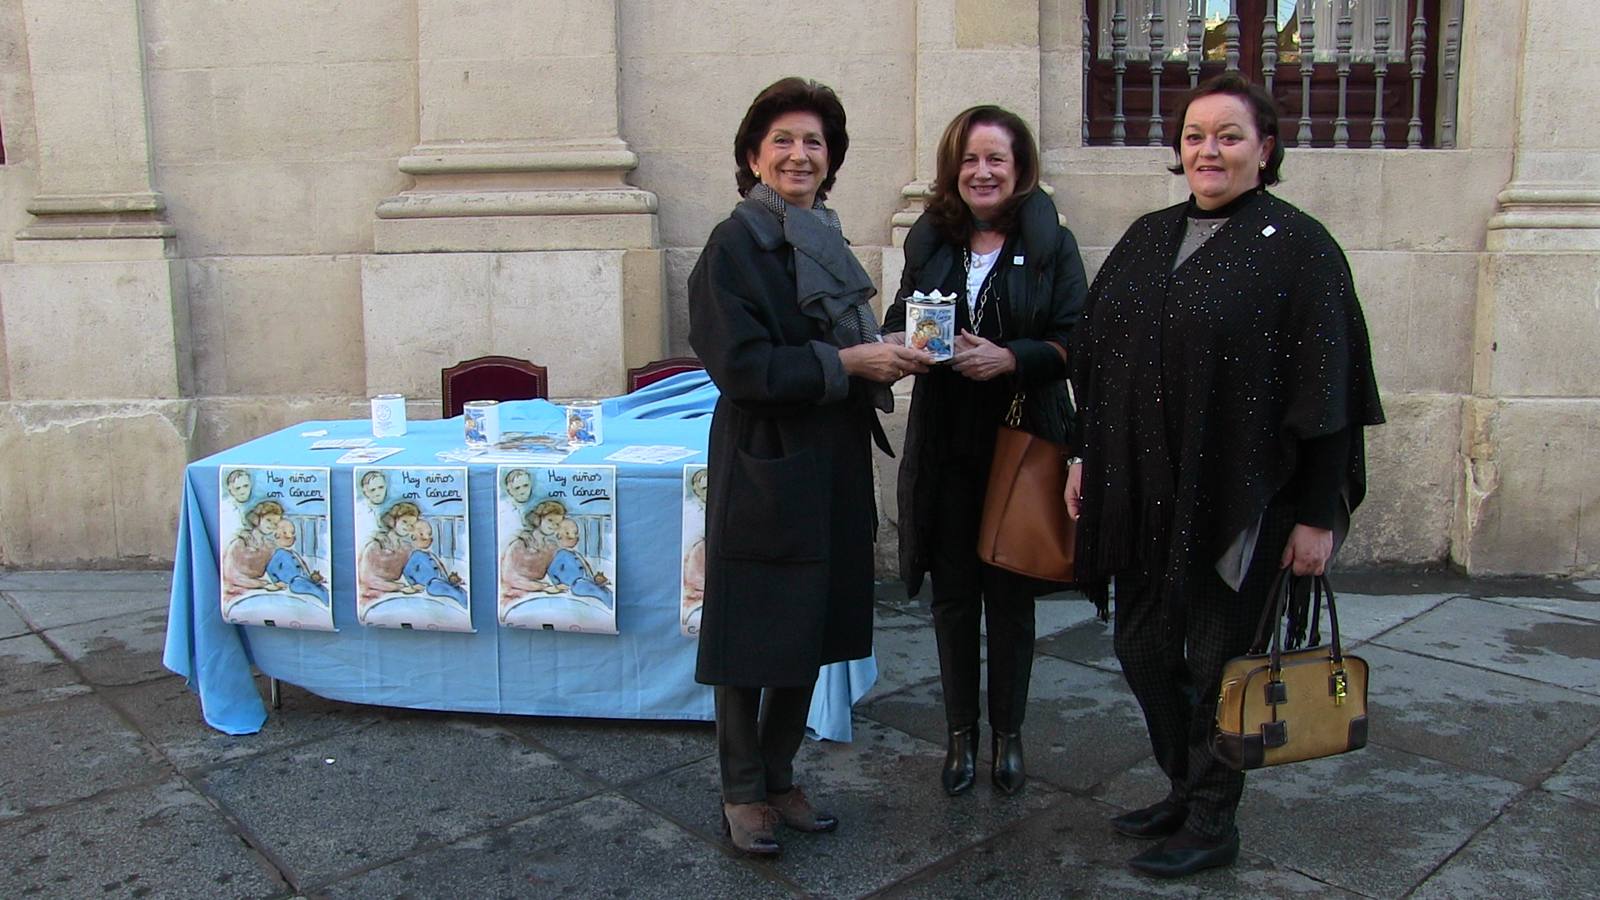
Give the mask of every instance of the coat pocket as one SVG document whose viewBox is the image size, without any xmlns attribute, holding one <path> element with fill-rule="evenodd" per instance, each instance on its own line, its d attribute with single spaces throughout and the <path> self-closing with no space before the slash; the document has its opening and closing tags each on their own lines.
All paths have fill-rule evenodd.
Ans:
<svg viewBox="0 0 1600 900">
<path fill-rule="evenodd" d="M 831 488 L 823 476 L 824 468 L 811 448 L 777 458 L 759 458 L 736 448 L 725 488 L 726 513 L 720 535 L 720 547 L 709 548 L 723 557 L 781 562 L 813 562 L 825 559 L 828 544 L 829 502 Z"/>
</svg>

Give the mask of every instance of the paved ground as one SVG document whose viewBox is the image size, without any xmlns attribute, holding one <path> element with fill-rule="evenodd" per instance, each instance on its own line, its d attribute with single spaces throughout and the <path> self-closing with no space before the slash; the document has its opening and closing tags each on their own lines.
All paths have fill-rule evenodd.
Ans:
<svg viewBox="0 0 1600 900">
<path fill-rule="evenodd" d="M 1355 755 L 1252 774 L 1240 815 L 1245 853 L 1238 866 L 1174 884 L 1143 880 L 1122 866 L 1143 844 L 1113 836 L 1105 819 L 1161 795 L 1135 706 L 1112 660 L 1109 636 L 1081 599 L 1041 602 L 1039 652 L 1025 737 L 1032 780 L 1023 795 L 1006 799 L 982 781 L 971 795 L 949 800 L 936 789 L 943 737 L 928 607 L 884 588 L 877 613 L 881 682 L 858 710 L 853 744 L 807 743 L 800 757 L 803 784 L 844 820 L 835 836 L 786 835 L 783 859 L 765 864 L 733 855 L 719 841 L 711 726 L 438 714 L 334 703 L 285 686 L 283 704 L 257 736 L 225 737 L 202 724 L 194 696 L 160 665 L 168 580 L 159 573 L 0 573 L 0 897 L 155 897 L 888 896 L 1581 897 L 1600 893 L 1600 582 L 1477 582 L 1442 576 L 1344 577 L 1343 628 L 1374 669 L 1372 745 Z"/>
</svg>

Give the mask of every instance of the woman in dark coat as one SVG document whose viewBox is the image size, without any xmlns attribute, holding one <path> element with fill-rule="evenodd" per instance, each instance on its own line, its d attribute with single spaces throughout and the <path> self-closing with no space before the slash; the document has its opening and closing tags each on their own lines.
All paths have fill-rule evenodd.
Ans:
<svg viewBox="0 0 1600 900">
<path fill-rule="evenodd" d="M 803 737 L 813 688 L 820 666 L 871 654 L 874 511 L 870 444 L 884 442 L 874 408 L 890 409 L 889 383 L 923 369 L 924 353 L 880 342 L 869 299 L 876 291 L 841 235 L 837 215 L 822 205 L 849 146 L 844 111 L 832 89 L 814 82 L 788 77 L 762 91 L 745 115 L 735 139 L 738 187 L 744 201 L 713 231 L 689 279 L 690 341 L 721 393 L 711 424 L 704 599 L 696 680 L 714 686 L 725 827 L 737 848 L 760 856 L 777 854 L 776 823 L 803 831 L 830 831 L 838 820 L 815 810 L 793 780 L 793 758 Z"/>
<path fill-rule="evenodd" d="M 909 591 L 918 592 L 924 574 L 932 575 L 932 604 L 948 730 L 947 756 L 940 779 L 951 796 L 970 790 L 975 780 L 979 709 L 979 625 L 986 618 L 989 666 L 988 717 L 992 732 L 992 782 L 1006 794 L 1020 790 L 1026 780 L 1021 738 L 1034 650 L 1034 598 L 1046 585 L 980 562 L 977 553 L 978 529 L 997 431 L 1014 398 L 1022 397 L 1021 428 L 1051 441 L 1065 444 L 1071 411 L 1066 386 L 1066 346 L 1086 293 L 1084 270 L 1073 234 L 1060 224 L 1053 201 L 1039 189 L 1038 153 L 1030 130 L 1018 116 L 993 105 L 964 110 L 947 126 L 940 144 L 933 195 L 905 241 L 905 267 L 898 298 L 886 313 L 885 329 L 894 343 L 904 339 L 906 299 L 914 291 L 958 296 L 955 358 L 916 379 L 898 485 L 901 573 Z"/>
<path fill-rule="evenodd" d="M 1074 345 L 1072 378 L 1079 404 L 1082 464 L 1070 467 L 1066 502 L 1080 522 L 1077 572 L 1089 581 L 1115 580 L 1114 646 L 1123 672 L 1145 715 L 1156 760 L 1170 782 L 1164 800 L 1111 820 L 1122 835 L 1164 840 L 1129 862 L 1135 870 L 1166 878 L 1233 863 L 1240 846 L 1234 820 L 1245 777 L 1212 757 L 1208 749 L 1223 664 L 1247 651 L 1272 581 L 1282 566 L 1299 575 L 1322 574 L 1365 491 L 1363 427 L 1383 422 L 1365 324 L 1343 252 L 1319 222 L 1264 190 L 1277 181 L 1282 158 L 1276 104 L 1264 90 L 1232 74 L 1202 84 L 1180 110 L 1173 148 L 1193 195 L 1187 202 L 1144 216 L 1132 225 L 1098 272 Z"/>
</svg>

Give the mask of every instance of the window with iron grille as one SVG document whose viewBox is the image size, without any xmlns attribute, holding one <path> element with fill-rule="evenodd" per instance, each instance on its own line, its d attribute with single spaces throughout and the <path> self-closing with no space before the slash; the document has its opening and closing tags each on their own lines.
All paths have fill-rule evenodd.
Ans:
<svg viewBox="0 0 1600 900">
<path fill-rule="evenodd" d="M 1267 87 L 1282 107 L 1282 136 L 1289 147 L 1455 147 L 1455 109 L 1463 0 L 1084 0 L 1084 143 L 1090 145 L 1162 145 L 1169 141 L 1177 124 L 1167 120 L 1193 84 L 1232 69 Z"/>
</svg>

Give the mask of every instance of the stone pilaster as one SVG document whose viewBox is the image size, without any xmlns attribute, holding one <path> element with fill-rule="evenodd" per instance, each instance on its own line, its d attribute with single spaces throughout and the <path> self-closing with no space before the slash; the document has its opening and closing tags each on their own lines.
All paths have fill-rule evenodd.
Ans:
<svg viewBox="0 0 1600 900">
<path fill-rule="evenodd" d="M 1600 567 L 1600 493 L 1594 489 L 1600 446 L 1600 371 L 1589 362 L 1600 356 L 1600 174 L 1593 163 L 1600 151 L 1600 125 L 1592 111 L 1600 106 L 1600 83 L 1579 74 L 1592 69 L 1592 42 L 1571 24 L 1589 12 L 1589 5 L 1574 0 L 1526 4 L 1520 70 L 1512 80 L 1517 86 L 1512 175 L 1488 224 L 1485 252 L 1479 264 L 1472 396 L 1463 419 L 1464 496 L 1459 508 L 1454 557 L 1471 572 L 1591 572 Z"/>
<path fill-rule="evenodd" d="M 510 0 L 464 5 L 447 0 L 418 0 L 419 143 L 398 165 L 415 182 L 410 189 L 377 204 L 373 256 L 363 264 L 363 289 L 369 389 L 437 397 L 437 369 L 492 352 L 528 358 L 550 367 L 553 392 L 594 396 L 621 390 L 625 368 L 663 355 L 662 279 L 655 196 L 625 181 L 639 161 L 620 136 L 616 4 L 613 0 Z M 414 325 L 421 314 L 435 326 L 419 341 Z M 388 362 L 401 352 L 412 362 L 403 371 Z"/>
<path fill-rule="evenodd" d="M 50 564 L 161 557 L 170 553 L 176 494 L 191 432 L 187 299 L 183 264 L 174 259 L 173 230 L 165 220 L 163 198 L 154 186 L 137 0 L 23 0 L 39 187 L 26 209 L 32 219 L 11 242 L 13 261 L 0 266 L 0 305 L 11 403 L 0 405 L 0 448 L 14 464 L 0 468 L 0 564 Z M 89 515 L 63 514 L 69 509 L 95 510 Z"/>
</svg>

